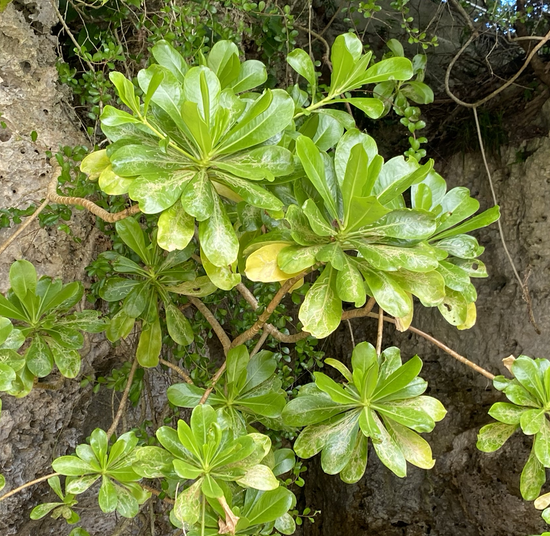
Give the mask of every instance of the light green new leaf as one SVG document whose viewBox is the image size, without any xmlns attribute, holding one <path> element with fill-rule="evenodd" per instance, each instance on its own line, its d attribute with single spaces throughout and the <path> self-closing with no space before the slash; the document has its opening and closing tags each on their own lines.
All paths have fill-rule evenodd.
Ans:
<svg viewBox="0 0 550 536">
<path fill-rule="evenodd" d="M 210 181 L 205 172 L 197 172 L 193 178 L 189 181 L 183 190 L 181 197 L 181 202 L 186 212 L 198 220 L 199 222 L 208 219 L 212 214 L 214 210 L 214 199 L 217 195 L 214 190 Z"/>
<path fill-rule="evenodd" d="M 494 452 L 500 448 L 518 428 L 518 425 L 499 423 L 491 423 L 481 428 L 479 432 L 476 445 L 479 450 L 483 452 Z"/>
<path fill-rule="evenodd" d="M 384 419 L 384 422 L 391 436 L 399 447 L 407 461 L 412 464 L 423 469 L 430 469 L 434 466 L 435 461 L 432 457 L 432 453 L 430 445 L 419 435 L 415 432 L 404 426 L 390 419 Z"/>
<path fill-rule="evenodd" d="M 122 73 L 115 71 L 111 71 L 109 74 L 110 81 L 115 85 L 118 94 L 122 102 L 136 114 L 139 115 L 140 111 L 139 99 L 135 94 L 135 88 L 131 81 L 125 78 Z"/>
<path fill-rule="evenodd" d="M 208 67 L 215 73 L 219 80 L 222 88 L 229 86 L 238 78 L 241 66 L 239 59 L 239 51 L 236 45 L 229 41 L 224 40 L 216 42 L 208 54 L 207 63 Z"/>
<path fill-rule="evenodd" d="M 389 274 L 372 270 L 363 263 L 358 266 L 367 283 L 369 288 L 377 302 L 383 309 L 393 316 L 400 318 L 408 315 L 412 307 L 412 300 L 409 294 L 402 289 L 396 281 Z"/>
<path fill-rule="evenodd" d="M 163 249 L 168 251 L 183 250 L 189 243 L 193 237 L 195 229 L 195 222 L 193 217 L 188 214 L 178 202 L 170 208 L 164 211 L 160 216 L 158 222 L 157 244 Z"/>
<path fill-rule="evenodd" d="M 360 78 L 360 85 L 364 85 L 396 80 L 400 81 L 409 80 L 413 75 L 412 63 L 409 59 L 401 57 L 393 57 L 379 62 L 368 69 Z"/>
<path fill-rule="evenodd" d="M 183 84 L 185 75 L 189 68 L 183 57 L 171 45 L 168 41 L 161 40 L 156 42 L 155 46 L 151 50 L 152 53 L 156 61 L 162 66 L 168 69 L 177 79 L 180 84 Z"/>
<path fill-rule="evenodd" d="M 383 114 L 385 109 L 384 104 L 380 99 L 376 98 L 351 98 L 347 99 L 339 99 L 335 102 L 344 102 L 349 103 L 360 110 L 367 115 L 370 119 L 379 119 Z"/>
<path fill-rule="evenodd" d="M 239 485 L 265 491 L 276 489 L 279 485 L 279 482 L 272 472 L 270 468 L 264 465 L 259 464 L 248 469 L 245 475 L 237 480 L 236 481 Z"/>
<path fill-rule="evenodd" d="M 235 93 L 239 93 L 248 91 L 261 85 L 267 80 L 267 71 L 265 65 L 261 62 L 257 60 L 247 60 L 241 64 L 240 72 L 237 79 L 230 85 Z"/>
<path fill-rule="evenodd" d="M 522 471 L 520 481 L 520 488 L 521 494 L 524 500 L 531 501 L 535 500 L 539 495 L 542 487 L 546 480 L 546 474 L 544 466 L 541 464 L 536 455 L 533 448 L 529 457 Z"/>
<path fill-rule="evenodd" d="M 239 248 L 239 243 L 231 222 L 220 200 L 216 197 L 214 200 L 212 213 L 210 219 L 199 222 L 199 239 L 202 250 L 214 266 L 222 267 L 230 265 L 237 259 Z"/>
<path fill-rule="evenodd" d="M 211 69 L 204 66 L 197 66 L 190 69 L 185 75 L 184 90 L 184 100 L 192 102 L 197 104 L 200 114 L 207 124 L 212 124 L 215 118 L 220 99 L 221 85 L 219 80 Z"/>
<path fill-rule="evenodd" d="M 309 55 L 304 50 L 297 48 L 292 51 L 286 58 L 289 65 L 309 83 L 311 87 L 311 94 L 316 95 L 316 87 L 317 79 L 313 63 Z"/>
<path fill-rule="evenodd" d="M 300 309 L 299 314 L 299 318 L 303 325 L 303 329 L 318 338 L 324 338 L 334 331 L 340 323 L 342 312 L 342 304 L 335 291 L 335 279 L 336 275 L 332 266 L 327 266 L 308 292 Z"/>
<path fill-rule="evenodd" d="M 220 267 L 213 265 L 205 255 L 201 255 L 202 263 L 207 275 L 215 286 L 223 290 L 229 291 L 241 282 L 241 275 L 233 271 L 231 266 L 226 266 Z"/>
<path fill-rule="evenodd" d="M 159 361 L 159 357 L 162 346 L 162 331 L 158 317 L 153 323 L 143 327 L 140 337 L 136 352 L 136 357 L 140 365 L 147 368 L 156 366 Z"/>
</svg>

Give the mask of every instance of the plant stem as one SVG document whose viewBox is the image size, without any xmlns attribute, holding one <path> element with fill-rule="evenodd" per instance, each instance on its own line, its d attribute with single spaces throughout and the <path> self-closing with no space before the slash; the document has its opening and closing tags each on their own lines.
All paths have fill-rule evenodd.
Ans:
<svg viewBox="0 0 550 536">
<path fill-rule="evenodd" d="M 119 407 L 116 415 L 111 426 L 107 432 L 107 440 L 114 434 L 122 416 L 126 406 L 128 398 L 134 375 L 138 365 L 137 359 L 134 359 L 131 369 L 129 373 L 127 383 L 125 387 Z"/>
<path fill-rule="evenodd" d="M 52 473 L 39 478 L 38 478 L 20 486 L 9 492 L 0 497 L 0 502 L 6 499 L 31 486 L 46 480 L 55 476 L 59 476 L 59 473 Z"/>
<path fill-rule="evenodd" d="M 175 371 L 185 382 L 189 384 L 193 384 L 193 382 L 190 376 L 178 366 L 168 361 L 161 358 L 160 357 L 159 362 L 162 364 Z"/>
<path fill-rule="evenodd" d="M 205 536 L 205 517 L 206 501 L 206 497 L 203 492 L 202 497 L 202 510 L 201 529 L 201 536 Z"/>
<path fill-rule="evenodd" d="M 382 350 L 383 331 L 384 317 L 384 313 L 383 309 L 379 306 L 378 321 L 377 339 L 376 346 L 376 351 L 377 355 L 380 355 Z"/>
<path fill-rule="evenodd" d="M 225 355 L 232 346 L 231 342 L 229 338 L 222 327 L 213 314 L 203 302 L 196 297 L 188 296 L 190 302 L 201 312 L 213 329 L 221 343 L 223 347 Z"/>
</svg>

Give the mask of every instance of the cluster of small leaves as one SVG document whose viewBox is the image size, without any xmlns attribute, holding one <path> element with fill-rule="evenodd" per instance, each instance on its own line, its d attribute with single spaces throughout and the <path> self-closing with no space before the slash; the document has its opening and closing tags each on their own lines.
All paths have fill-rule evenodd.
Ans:
<svg viewBox="0 0 550 536">
<path fill-rule="evenodd" d="M 353 372 L 337 360 L 327 358 L 326 363 L 339 371 L 345 377 L 345 385 L 339 384 L 323 373 L 314 372 L 315 382 L 302 387 L 297 397 L 289 402 L 283 412 L 283 421 L 289 426 L 305 426 L 294 445 L 295 452 L 302 458 L 309 458 L 322 451 L 321 466 L 327 474 L 339 474 L 343 482 L 354 483 L 362 478 L 367 465 L 368 437 L 372 440 L 374 448 L 382 463 L 399 477 L 406 477 L 406 462 L 428 470 L 434 465 L 429 444 L 416 432 L 430 432 L 445 415 L 446 411 L 440 402 L 433 397 L 421 396 L 428 384 L 418 376 L 423 362 L 416 356 L 402 365 L 399 349 L 394 347 L 386 349 L 379 357 L 373 346 L 365 342 L 356 346 L 351 357 Z"/>
<path fill-rule="evenodd" d="M 548 419 L 550 412 L 550 361 L 546 359 L 534 359 L 523 355 L 514 360 L 510 368 L 514 378 L 510 379 L 498 375 L 494 380 L 494 387 L 504 393 L 510 402 L 497 402 L 490 408 L 489 414 L 499 422 L 486 425 L 478 433 L 477 448 L 484 452 L 492 452 L 500 449 L 513 433 L 519 430 L 526 435 L 533 436 L 533 447 L 521 474 L 520 483 L 520 490 L 523 498 L 530 501 L 535 500 L 535 507 L 544 510 L 542 515 L 546 522 L 550 523 L 550 493 L 539 496 L 542 487 L 546 481 L 546 468 L 550 468 L 550 423 Z"/>
<path fill-rule="evenodd" d="M 408 35 L 408 44 L 420 44 L 423 49 L 427 49 L 431 46 L 437 47 L 439 43 L 436 35 L 428 39 L 426 31 L 421 30 L 417 27 L 413 26 L 415 18 L 410 15 L 410 8 L 408 5 L 411 0 L 393 0 L 390 5 L 390 7 L 401 14 L 401 27 Z"/>
<path fill-rule="evenodd" d="M 84 338 L 82 332 L 95 333 L 105 330 L 109 322 L 99 317 L 98 311 L 88 310 L 72 313 L 68 312 L 82 299 L 84 286 L 79 282 L 74 282 L 63 285 L 62 281 L 44 277 L 38 279 L 34 266 L 28 261 L 21 260 L 13 263 L 10 269 L 10 278 L 11 288 L 4 298 L 0 293 L 0 391 L 19 397 L 27 395 L 32 389 L 35 379 L 47 376 L 51 373 L 55 364 L 62 375 L 68 378 L 75 378 L 80 371 L 81 357 L 78 351 L 83 346 Z M 16 352 L 26 343 L 24 355 Z"/>
</svg>

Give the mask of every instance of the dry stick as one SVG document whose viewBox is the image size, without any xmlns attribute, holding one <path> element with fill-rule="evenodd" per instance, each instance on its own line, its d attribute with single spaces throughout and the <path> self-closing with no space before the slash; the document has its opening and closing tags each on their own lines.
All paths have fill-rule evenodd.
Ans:
<svg viewBox="0 0 550 536">
<path fill-rule="evenodd" d="M 254 295 L 252 293 L 243 283 L 239 283 L 235 288 L 243 297 L 255 311 L 258 307 L 258 302 Z"/>
<path fill-rule="evenodd" d="M 189 301 L 201 312 L 213 329 L 221 343 L 223 347 L 225 355 L 232 345 L 231 341 L 225 332 L 223 328 L 212 313 L 204 303 L 196 297 L 188 296 Z"/>
<path fill-rule="evenodd" d="M 212 378 L 210 386 L 206 390 L 199 402 L 199 406 L 200 405 L 204 404 L 212 392 L 217 382 L 224 372 L 225 372 L 226 368 L 227 361 L 225 361 Z"/>
<path fill-rule="evenodd" d="M 129 373 L 127 383 L 121 399 L 117 413 L 114 419 L 112 424 L 108 430 L 106 435 L 108 440 L 114 434 L 122 416 L 126 406 L 128 398 L 134 375 L 137 369 L 138 363 L 137 359 L 134 359 L 132 366 Z"/>
<path fill-rule="evenodd" d="M 383 309 L 379 306 L 378 321 L 377 337 L 376 346 L 376 351 L 377 355 L 380 355 L 382 350 L 383 331 L 384 319 L 384 313 Z"/>
<path fill-rule="evenodd" d="M 352 326 L 350 320 L 346 320 L 350 334 L 351 341 L 352 343 L 352 347 L 355 348 L 355 340 Z"/>
<path fill-rule="evenodd" d="M 33 480 L 14 489 L 0 497 L 0 502 L 4 500 L 33 485 L 41 482 L 48 479 L 59 475 L 59 473 L 52 473 L 47 475 L 46 475 L 37 479 Z"/>
<path fill-rule="evenodd" d="M 509 262 L 512 268 L 514 274 L 521 287 L 523 298 L 527 305 L 528 313 L 530 321 L 536 332 L 540 335 L 541 331 L 535 319 L 528 285 L 521 279 L 509 250 L 505 241 L 503 228 L 500 217 L 497 222 L 502 245 Z M 477 107 L 473 107 L 473 112 L 482 156 L 489 183 L 494 205 L 498 205 L 498 201 L 494 187 L 491 173 L 488 165 L 477 112 Z"/>
<path fill-rule="evenodd" d="M 50 3 L 56 13 L 58 19 L 62 25 L 65 31 L 70 38 L 73 43 L 80 53 L 81 55 L 81 60 L 85 61 L 91 71 L 95 73 L 95 69 L 93 65 L 89 60 L 85 59 L 84 54 L 80 45 L 72 33 L 65 21 L 64 17 L 60 12 L 56 4 L 55 0 L 50 0 Z"/>
<path fill-rule="evenodd" d="M 253 326 L 234 339 L 231 343 L 231 347 L 235 347 L 248 341 L 254 337 L 263 327 L 290 288 L 301 279 L 310 270 L 306 270 L 296 276 L 284 282 L 279 290 L 263 312 Z"/>
<path fill-rule="evenodd" d="M 187 383 L 189 384 L 193 384 L 193 381 L 189 375 L 178 366 L 168 361 L 161 358 L 159 358 L 159 362 L 164 365 L 173 370 Z"/>
<path fill-rule="evenodd" d="M 46 198 L 42 203 L 35 211 L 32 215 L 28 217 L 24 223 L 0 246 L 0 254 L 4 252 L 15 239 L 33 222 L 49 203 L 49 200 Z"/>
<path fill-rule="evenodd" d="M 434 337 L 424 332 L 417 328 L 410 326 L 408 330 L 424 338 L 450 355 L 462 363 L 491 380 L 495 378 L 493 374 L 459 354 Z M 390 323 L 395 324 L 396 322 L 394 318 L 384 316 L 383 320 Z M 379 319 L 378 313 L 368 313 L 366 316 Z"/>
<path fill-rule="evenodd" d="M 265 327 L 260 338 L 256 344 L 254 348 L 250 354 L 250 358 L 251 358 L 258 353 L 269 335 L 269 332 Z"/>
</svg>

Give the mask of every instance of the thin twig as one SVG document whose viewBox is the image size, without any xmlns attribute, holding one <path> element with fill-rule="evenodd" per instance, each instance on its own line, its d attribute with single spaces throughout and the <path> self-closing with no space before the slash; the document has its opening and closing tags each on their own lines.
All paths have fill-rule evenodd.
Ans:
<svg viewBox="0 0 550 536">
<path fill-rule="evenodd" d="M 281 332 L 271 324 L 266 324 L 264 328 L 268 331 L 270 335 L 279 341 L 287 344 L 291 343 L 295 343 L 310 336 L 310 333 L 305 331 L 298 332 L 294 334 L 285 334 Z"/>
<path fill-rule="evenodd" d="M 353 328 L 351 324 L 350 320 L 346 320 L 350 334 L 351 344 L 352 342 L 352 347 L 355 348 L 355 340 L 354 335 Z"/>
<path fill-rule="evenodd" d="M 491 380 L 495 378 L 493 374 L 459 354 L 434 337 L 412 326 L 407 329 L 412 332 L 424 338 L 445 352 L 482 375 Z M 397 322 L 391 317 L 384 316 L 384 321 L 394 324 Z M 376 313 L 369 312 L 368 314 L 361 316 L 366 316 L 378 319 L 379 315 Z"/>
<path fill-rule="evenodd" d="M 535 319 L 528 285 L 522 280 L 517 270 L 513 259 L 509 251 L 504 235 L 504 232 L 500 217 L 497 222 L 500 237 L 502 245 L 510 265 L 522 291 L 523 298 L 527 305 L 528 311 L 529 319 L 536 332 L 540 335 L 541 331 L 537 324 Z M 473 111 L 482 157 L 489 182 L 489 183 L 494 205 L 498 205 L 498 201 L 494 187 L 492 177 L 487 160 L 477 112 L 477 107 L 473 107 Z"/>
<path fill-rule="evenodd" d="M 14 489 L 0 497 L 0 502 L 18 493 L 26 488 L 44 481 L 56 476 L 59 476 L 59 473 L 52 473 L 36 479 L 26 483 Z"/>
<path fill-rule="evenodd" d="M 107 437 L 108 439 L 114 434 L 122 416 L 126 406 L 128 398 L 134 375 L 137 369 L 138 363 L 137 359 L 134 359 L 132 366 L 129 373 L 127 382 L 115 417 L 112 424 L 107 432 Z"/>
<path fill-rule="evenodd" d="M 178 366 L 164 359 L 160 358 L 159 357 L 159 362 L 164 365 L 173 370 L 187 383 L 189 384 L 193 384 L 193 381 L 189 375 L 182 369 Z"/>
<path fill-rule="evenodd" d="M 49 200 L 46 198 L 42 203 L 35 211 L 32 215 L 28 217 L 25 221 L 4 243 L 0 245 L 0 254 L 2 254 L 17 237 L 33 222 L 49 203 Z"/>
<path fill-rule="evenodd" d="M 92 63 L 84 57 L 84 54 L 80 45 L 72 33 L 65 21 L 64 17 L 60 12 L 56 4 L 55 0 L 50 0 L 50 3 L 54 10 L 57 16 L 65 31 L 79 52 L 82 60 L 86 63 L 91 71 L 95 73 L 95 69 Z"/>
<path fill-rule="evenodd" d="M 234 339 L 231 343 L 231 347 L 236 347 L 252 339 L 263 327 L 288 291 L 301 279 L 302 279 L 309 270 L 307 270 L 284 282 L 279 290 L 255 323 L 247 330 Z"/>
<path fill-rule="evenodd" d="M 254 348 L 250 354 L 250 358 L 251 358 L 258 353 L 265 342 L 265 341 L 269 335 L 269 331 L 264 327 L 264 329 L 260 338 L 256 344 Z"/>
<path fill-rule="evenodd" d="M 225 371 L 226 367 L 227 361 L 225 361 L 212 378 L 210 386 L 206 390 L 199 402 L 200 406 L 205 403 L 215 387 L 217 382 Z"/>
<path fill-rule="evenodd" d="M 379 356 L 380 355 L 382 351 L 383 332 L 384 320 L 384 313 L 383 309 L 379 306 L 378 319 L 377 339 L 376 344 L 376 352 Z"/>
<path fill-rule="evenodd" d="M 465 44 L 453 58 L 447 69 L 445 77 L 445 89 L 448 95 L 458 104 L 467 108 L 476 108 L 487 102 L 503 91 L 508 87 L 513 84 L 516 80 L 528 66 L 533 58 L 537 53 L 545 44 L 550 38 L 550 30 L 530 52 L 521 68 L 505 83 L 487 96 L 473 103 L 468 103 L 460 99 L 451 91 L 449 82 L 452 70 L 456 62 L 469 45 L 475 40 L 479 33 L 473 33 Z"/>
<path fill-rule="evenodd" d="M 226 333 L 211 311 L 208 308 L 201 300 L 197 298 L 192 296 L 188 296 L 189 301 L 201 312 L 213 329 L 221 343 L 223 347 L 225 355 L 232 345 L 231 341 Z"/>
</svg>

